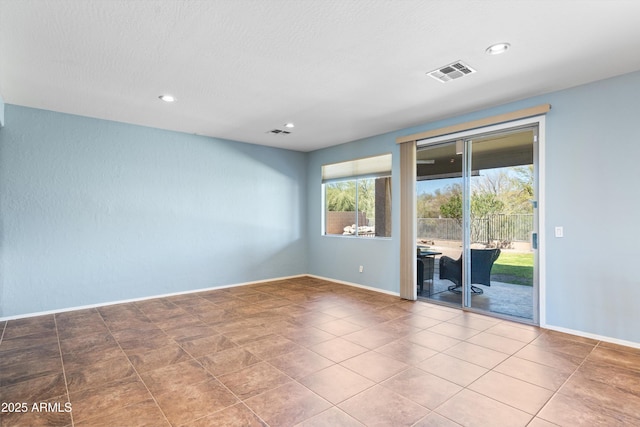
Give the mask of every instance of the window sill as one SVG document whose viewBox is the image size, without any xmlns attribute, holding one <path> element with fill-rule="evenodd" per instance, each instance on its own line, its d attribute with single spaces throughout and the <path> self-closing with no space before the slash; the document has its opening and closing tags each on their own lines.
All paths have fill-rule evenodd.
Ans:
<svg viewBox="0 0 640 427">
<path fill-rule="evenodd" d="M 329 234 L 321 234 L 321 237 L 336 238 L 350 239 L 369 240 L 392 240 L 391 236 L 388 237 L 384 236 L 359 236 L 351 235 Z"/>
</svg>

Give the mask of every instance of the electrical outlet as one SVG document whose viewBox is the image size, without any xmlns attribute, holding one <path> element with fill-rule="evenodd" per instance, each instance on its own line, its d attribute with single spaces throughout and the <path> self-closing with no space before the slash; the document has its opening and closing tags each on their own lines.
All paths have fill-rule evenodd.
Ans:
<svg viewBox="0 0 640 427">
<path fill-rule="evenodd" d="M 359 272 L 362 273 L 363 273 L 363 267 L 361 264 L 359 267 Z"/>
</svg>

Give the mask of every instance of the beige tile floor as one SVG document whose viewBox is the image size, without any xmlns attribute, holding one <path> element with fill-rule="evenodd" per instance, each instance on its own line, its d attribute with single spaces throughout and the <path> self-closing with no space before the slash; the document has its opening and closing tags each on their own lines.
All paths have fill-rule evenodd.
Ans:
<svg viewBox="0 0 640 427">
<path fill-rule="evenodd" d="M 640 425 L 640 351 L 421 302 L 409 302 L 396 297 L 311 278 L 294 279 L 29 318 L 0 322 L 0 400 L 3 404 L 0 421 L 1 426 L 332 426 L 465 426 Z"/>
</svg>

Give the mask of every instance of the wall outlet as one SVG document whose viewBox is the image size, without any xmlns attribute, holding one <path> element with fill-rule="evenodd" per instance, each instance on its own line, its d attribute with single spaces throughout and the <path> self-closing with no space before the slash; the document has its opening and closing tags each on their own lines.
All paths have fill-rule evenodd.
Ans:
<svg viewBox="0 0 640 427">
<path fill-rule="evenodd" d="M 362 273 L 363 273 L 363 267 L 361 264 L 359 267 L 359 272 Z"/>
</svg>

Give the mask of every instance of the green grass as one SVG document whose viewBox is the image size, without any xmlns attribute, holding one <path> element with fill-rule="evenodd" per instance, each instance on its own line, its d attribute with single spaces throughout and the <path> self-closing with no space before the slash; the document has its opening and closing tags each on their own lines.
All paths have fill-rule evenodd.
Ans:
<svg viewBox="0 0 640 427">
<path fill-rule="evenodd" d="M 533 253 L 509 253 L 503 251 L 494 264 L 491 272 L 492 280 L 521 285 L 529 286 L 533 285 Z"/>
</svg>

